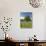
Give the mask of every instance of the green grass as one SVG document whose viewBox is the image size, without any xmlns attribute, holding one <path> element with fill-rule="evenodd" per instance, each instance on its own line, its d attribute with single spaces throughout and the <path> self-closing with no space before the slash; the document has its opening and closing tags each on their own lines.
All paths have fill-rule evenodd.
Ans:
<svg viewBox="0 0 46 46">
<path fill-rule="evenodd" d="M 32 22 L 23 22 L 21 23 L 20 24 L 21 28 L 32 28 Z"/>
</svg>

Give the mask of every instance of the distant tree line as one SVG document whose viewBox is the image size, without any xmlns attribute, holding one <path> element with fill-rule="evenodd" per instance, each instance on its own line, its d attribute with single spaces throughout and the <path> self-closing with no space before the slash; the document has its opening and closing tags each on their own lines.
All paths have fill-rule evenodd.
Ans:
<svg viewBox="0 0 46 46">
<path fill-rule="evenodd" d="M 26 22 L 31 21 L 32 21 L 30 17 L 31 16 L 27 16 L 23 19 L 20 20 L 23 21 L 28 21 Z"/>
</svg>

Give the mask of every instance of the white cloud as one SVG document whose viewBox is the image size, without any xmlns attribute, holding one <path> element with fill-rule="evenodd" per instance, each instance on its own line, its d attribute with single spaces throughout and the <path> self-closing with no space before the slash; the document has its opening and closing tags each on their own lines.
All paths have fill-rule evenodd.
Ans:
<svg viewBox="0 0 46 46">
<path fill-rule="evenodd" d="M 20 19 L 24 19 L 24 17 L 20 17 Z"/>
</svg>

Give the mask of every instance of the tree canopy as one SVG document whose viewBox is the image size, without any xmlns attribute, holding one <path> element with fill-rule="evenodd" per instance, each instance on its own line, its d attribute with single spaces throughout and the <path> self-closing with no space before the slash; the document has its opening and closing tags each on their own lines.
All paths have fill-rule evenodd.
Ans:
<svg viewBox="0 0 46 46">
<path fill-rule="evenodd" d="M 31 16 L 27 16 L 23 19 L 26 21 L 32 21 L 30 17 Z"/>
</svg>

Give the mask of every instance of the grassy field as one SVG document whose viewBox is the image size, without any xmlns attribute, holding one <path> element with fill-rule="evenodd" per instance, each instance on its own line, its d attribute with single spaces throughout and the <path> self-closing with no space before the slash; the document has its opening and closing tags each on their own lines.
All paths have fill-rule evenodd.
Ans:
<svg viewBox="0 0 46 46">
<path fill-rule="evenodd" d="M 32 22 L 21 22 L 20 24 L 21 28 L 32 28 Z"/>
</svg>

